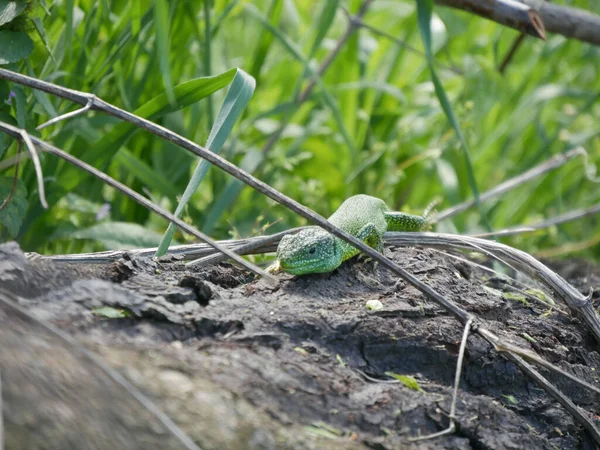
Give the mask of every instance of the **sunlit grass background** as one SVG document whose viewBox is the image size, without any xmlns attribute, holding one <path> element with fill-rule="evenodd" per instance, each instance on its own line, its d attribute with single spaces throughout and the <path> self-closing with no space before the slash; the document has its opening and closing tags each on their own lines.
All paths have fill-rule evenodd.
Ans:
<svg viewBox="0 0 600 450">
<path fill-rule="evenodd" d="M 309 81 L 309 74 L 323 63 L 349 25 L 344 9 L 356 14 L 362 1 L 339 1 L 332 21 L 323 19 L 329 3 L 294 0 L 233 1 L 187 0 L 126 1 L 62 0 L 49 7 L 51 14 L 40 13 L 51 54 L 38 36 L 33 55 L 13 69 L 74 89 L 89 92 L 132 112 L 153 98 L 190 79 L 222 73 L 236 66 L 257 78 L 255 94 L 220 154 L 285 193 L 327 217 L 348 196 L 363 192 L 383 199 L 393 208 L 420 213 L 435 197 L 442 200 L 439 210 L 473 197 L 460 144 L 436 98 L 418 27 L 415 1 L 375 0 L 362 20 L 374 29 L 357 28 L 306 100 L 299 107 L 294 100 Z M 600 49 L 550 33 L 546 42 L 527 37 L 503 75 L 497 69 L 518 33 L 467 13 L 436 6 L 432 24 L 435 65 L 468 144 L 480 193 L 556 154 L 580 145 L 588 151 L 591 164 L 600 165 Z M 156 245 L 168 224 L 132 201 L 48 155 L 42 160 L 50 209 L 45 212 L 37 201 L 35 175 L 30 162 L 20 170 L 29 198 L 27 212 L 17 238 L 23 249 L 45 253 L 79 252 L 119 247 Z M 43 130 L 41 137 L 76 155 L 173 211 L 197 162 L 188 152 L 139 130 L 120 146 L 105 147 L 102 138 L 117 126 L 116 119 L 97 113 L 90 113 Z M 304 223 L 301 219 L 213 167 L 185 210 L 184 218 L 217 238 L 262 233 L 268 224 L 270 232 Z M 557 170 L 483 205 L 492 229 L 530 223 L 600 202 L 600 186 L 586 179 L 581 157 Z M 530 252 L 560 248 L 559 254 L 600 257 L 600 217 L 594 216 L 532 234 L 506 238 L 504 242 Z M 205 144 L 226 88 L 209 97 L 155 121 L 199 143 Z M 31 130 L 53 116 L 76 108 L 69 102 L 24 89 L 27 99 L 27 127 Z M 473 208 L 440 225 L 441 230 L 463 233 L 487 230 L 480 211 Z M 593 0 L 575 0 L 566 3 L 593 11 Z M 273 146 L 266 145 L 284 121 L 289 123 Z M 574 243 L 581 247 L 577 253 L 565 252 Z M 176 239 L 183 243 L 188 238 L 177 233 Z"/>
</svg>

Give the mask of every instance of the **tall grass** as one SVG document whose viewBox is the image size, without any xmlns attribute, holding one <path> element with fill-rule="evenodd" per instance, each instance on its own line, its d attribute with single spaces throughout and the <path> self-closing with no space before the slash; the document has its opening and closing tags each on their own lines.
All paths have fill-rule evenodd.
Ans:
<svg viewBox="0 0 600 450">
<path fill-rule="evenodd" d="M 252 2 L 229 0 L 120 1 L 64 0 L 40 15 L 49 49 L 38 38 L 33 55 L 15 69 L 76 89 L 86 91 L 131 111 L 149 108 L 148 101 L 160 97 L 160 112 L 146 112 L 150 118 L 200 143 L 206 142 L 214 120 L 215 107 L 221 104 L 226 90 L 216 90 L 209 98 L 188 91 L 183 102 L 180 93 L 188 80 L 209 76 L 226 78 L 227 70 L 238 66 L 258 80 L 254 96 L 222 149 L 222 154 L 289 195 L 327 216 L 345 197 L 364 192 L 384 199 L 391 207 L 419 213 L 434 197 L 442 198 L 442 208 L 472 197 L 474 185 L 482 192 L 557 153 L 581 144 L 589 151 L 592 163 L 600 164 L 600 102 L 600 49 L 553 35 L 545 42 L 527 38 L 503 76 L 496 68 L 518 33 L 468 14 L 438 7 L 433 9 L 430 62 L 420 36 L 415 1 L 375 0 L 363 20 L 382 34 L 358 27 L 322 76 L 314 75 L 348 26 L 343 7 L 353 14 L 360 9 L 361 1 L 318 2 L 271 0 Z M 25 249 L 46 252 L 84 251 L 103 247 L 83 231 L 102 221 L 126 222 L 161 235 L 168 225 L 133 203 L 49 156 L 43 159 L 50 210 L 44 212 L 37 201 L 35 177 L 30 163 L 24 164 L 20 174 L 30 202 L 17 239 Z M 43 130 L 40 135 L 174 210 L 197 163 L 188 153 L 148 134 L 136 132 L 100 114 L 91 113 Z M 212 168 L 184 210 L 184 216 L 217 237 L 226 238 L 233 230 L 245 236 L 271 222 L 273 231 L 300 224 L 299 218 Z M 584 177 L 580 159 L 483 207 L 492 229 L 534 221 L 600 202 L 600 189 Z M 590 217 L 533 235 L 507 238 L 506 242 L 529 251 L 557 247 L 567 242 L 592 242 L 578 254 L 590 257 L 600 256 L 600 246 L 592 238 L 600 223 L 599 217 Z M 25 90 L 19 109 L 13 101 L 12 115 L 32 129 L 52 116 L 75 108 L 67 102 Z M 439 227 L 463 233 L 483 230 L 485 221 L 476 207 Z M 430 70 L 433 66 L 456 120 L 451 125 L 436 95 Z M 316 86 L 305 102 L 298 103 L 298 96 L 313 78 Z M 103 204 L 110 204 L 110 214 L 102 219 L 95 214 Z M 283 124 L 287 124 L 272 147 L 266 143 Z M 573 5 L 589 9 L 588 0 L 572 0 Z M 473 172 L 465 162 L 464 147 L 468 146 Z M 464 139 L 457 137 L 456 126 L 460 126 Z"/>
</svg>

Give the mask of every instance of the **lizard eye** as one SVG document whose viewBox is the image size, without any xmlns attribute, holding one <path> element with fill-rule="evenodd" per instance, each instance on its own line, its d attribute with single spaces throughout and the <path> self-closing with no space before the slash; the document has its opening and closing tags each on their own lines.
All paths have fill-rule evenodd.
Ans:
<svg viewBox="0 0 600 450">
<path fill-rule="evenodd" d="M 316 247 L 313 247 L 309 249 L 309 254 L 313 255 L 313 253 L 314 255 L 316 251 Z"/>
</svg>

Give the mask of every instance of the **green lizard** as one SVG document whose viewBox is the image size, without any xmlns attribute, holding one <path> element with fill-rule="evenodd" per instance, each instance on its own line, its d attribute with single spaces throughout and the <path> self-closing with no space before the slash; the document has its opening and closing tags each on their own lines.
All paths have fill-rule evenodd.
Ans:
<svg viewBox="0 0 600 450">
<path fill-rule="evenodd" d="M 398 212 L 389 211 L 388 207 L 383 200 L 367 195 L 357 195 L 347 199 L 327 221 L 360 239 L 371 247 L 381 252 L 383 248 L 383 236 L 386 231 L 417 231 L 427 229 L 431 222 L 427 219 L 428 211 L 421 216 Z M 280 269 L 294 275 L 330 272 L 340 266 L 342 262 L 360 253 L 356 248 L 319 227 L 315 226 L 304 229 L 293 235 L 287 235 L 280 241 L 277 251 L 277 262 L 267 269 L 273 271 Z"/>
</svg>

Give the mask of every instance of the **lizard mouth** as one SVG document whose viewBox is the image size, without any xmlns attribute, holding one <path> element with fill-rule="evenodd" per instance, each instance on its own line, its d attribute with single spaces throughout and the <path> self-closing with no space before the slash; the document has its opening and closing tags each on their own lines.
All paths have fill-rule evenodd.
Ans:
<svg viewBox="0 0 600 450">
<path fill-rule="evenodd" d="M 323 273 L 331 271 L 331 268 L 323 266 L 320 261 L 306 261 L 302 262 L 285 260 L 280 260 L 280 265 L 283 270 L 288 273 L 294 275 L 301 275 L 319 273 Z"/>
</svg>

